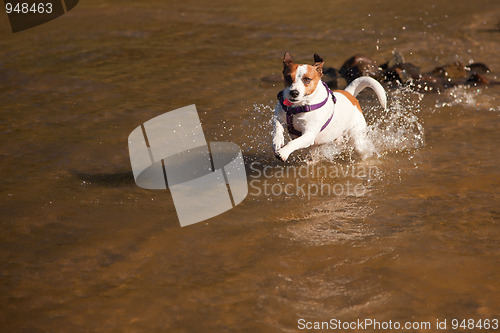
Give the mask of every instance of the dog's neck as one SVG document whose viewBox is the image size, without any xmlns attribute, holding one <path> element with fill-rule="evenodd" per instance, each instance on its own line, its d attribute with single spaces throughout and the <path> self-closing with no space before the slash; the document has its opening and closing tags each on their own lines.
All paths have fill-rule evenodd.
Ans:
<svg viewBox="0 0 500 333">
<path fill-rule="evenodd" d="M 323 101 L 328 97 L 328 93 L 321 80 L 319 80 L 317 84 L 316 88 L 313 93 L 310 94 L 305 96 L 302 100 L 296 103 L 292 104 L 292 107 L 298 107 L 302 106 L 315 104 L 319 103 Z"/>
</svg>

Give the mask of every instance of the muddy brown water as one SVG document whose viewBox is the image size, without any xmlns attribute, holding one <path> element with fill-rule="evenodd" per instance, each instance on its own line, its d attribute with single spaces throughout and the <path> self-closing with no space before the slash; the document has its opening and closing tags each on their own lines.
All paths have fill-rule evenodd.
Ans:
<svg viewBox="0 0 500 333">
<path fill-rule="evenodd" d="M 289 50 L 299 62 L 311 62 L 313 53 L 322 55 L 327 65 L 339 68 L 344 60 L 356 53 L 366 54 L 381 64 L 397 49 L 424 71 L 454 61 L 486 63 L 492 70 L 488 77 L 499 80 L 500 66 L 499 1 L 308 1 L 245 1 L 119 2 L 90 0 L 82 2 L 69 13 L 47 24 L 15 34 L 11 33 L 6 16 L 0 14 L 0 172 L 0 326 L 2 332 L 300 332 L 299 320 L 316 321 L 371 319 L 388 322 L 432 322 L 446 319 L 450 332 L 452 319 L 500 319 L 500 116 L 500 86 L 472 88 L 458 87 L 436 94 L 423 95 L 403 88 L 389 90 L 389 109 L 383 112 L 369 93 L 360 96 L 377 154 L 363 162 L 345 148 L 324 147 L 296 154 L 288 164 L 275 162 L 270 145 L 270 117 L 280 85 L 262 82 L 260 78 L 281 71 L 281 55 Z M 134 185 L 127 149 L 127 135 L 143 122 L 165 112 L 191 104 L 197 105 L 207 141 L 230 141 L 241 146 L 251 184 L 247 200 L 227 213 L 188 227 L 180 228 L 170 192 L 143 190 Z M 314 193 L 322 185 L 331 192 Z"/>
</svg>

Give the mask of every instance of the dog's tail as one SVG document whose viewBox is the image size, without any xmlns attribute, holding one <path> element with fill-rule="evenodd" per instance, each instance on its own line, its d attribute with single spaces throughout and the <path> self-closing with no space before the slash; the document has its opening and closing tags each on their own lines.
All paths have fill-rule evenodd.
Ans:
<svg viewBox="0 0 500 333">
<path fill-rule="evenodd" d="M 379 101 L 385 110 L 387 106 L 387 99 L 384 88 L 382 86 L 379 82 L 372 78 L 367 76 L 363 76 L 356 79 L 349 84 L 345 89 L 345 91 L 349 92 L 355 97 L 364 89 L 368 87 L 372 89 L 376 94 Z"/>
</svg>

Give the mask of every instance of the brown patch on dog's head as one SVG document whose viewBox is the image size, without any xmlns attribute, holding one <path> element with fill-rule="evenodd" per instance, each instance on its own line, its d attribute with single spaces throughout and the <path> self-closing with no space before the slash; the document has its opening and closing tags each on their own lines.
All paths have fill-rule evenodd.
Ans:
<svg viewBox="0 0 500 333">
<path fill-rule="evenodd" d="M 321 77 L 315 67 L 310 65 L 306 65 L 307 67 L 307 71 L 301 78 L 305 88 L 305 95 L 309 95 L 313 93 L 315 91 L 318 84 L 321 80 Z"/>
<path fill-rule="evenodd" d="M 322 69 L 324 62 L 322 58 L 318 55 L 314 53 L 314 61 L 315 61 L 314 65 L 307 65 L 307 72 L 302 77 L 302 81 L 305 87 L 305 94 L 308 95 L 312 94 L 316 89 L 318 84 L 321 80 L 323 74 Z"/>
<path fill-rule="evenodd" d="M 296 78 L 296 72 L 299 64 L 295 64 L 291 55 L 289 52 L 286 52 L 283 58 L 283 63 L 284 67 L 283 72 L 284 83 L 285 87 L 287 87 L 294 83 Z"/>
</svg>

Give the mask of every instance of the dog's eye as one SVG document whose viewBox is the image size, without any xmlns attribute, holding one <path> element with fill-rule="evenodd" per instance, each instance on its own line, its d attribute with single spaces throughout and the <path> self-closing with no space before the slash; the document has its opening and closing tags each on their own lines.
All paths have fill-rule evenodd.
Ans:
<svg viewBox="0 0 500 333">
<path fill-rule="evenodd" d="M 306 77 L 301 80 L 305 83 L 303 84 L 308 84 L 313 80 L 307 77 Z"/>
<path fill-rule="evenodd" d="M 292 82 L 293 80 L 291 76 L 290 75 L 286 75 L 285 78 L 286 81 L 288 82 Z"/>
</svg>

